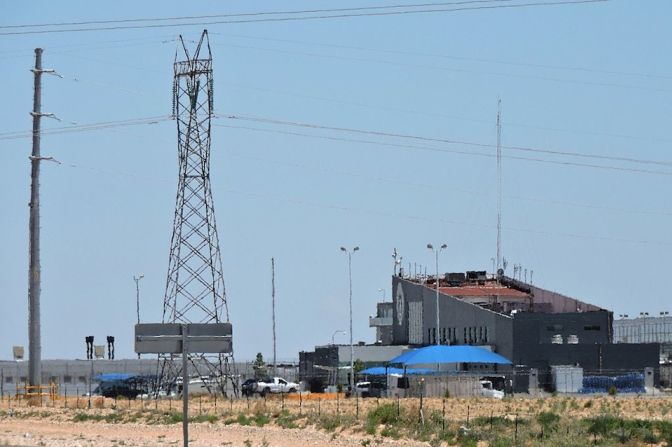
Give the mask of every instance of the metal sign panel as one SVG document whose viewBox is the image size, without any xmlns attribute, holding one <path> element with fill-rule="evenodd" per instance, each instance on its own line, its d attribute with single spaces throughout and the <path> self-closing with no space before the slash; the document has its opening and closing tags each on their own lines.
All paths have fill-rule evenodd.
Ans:
<svg viewBox="0 0 672 447">
<path fill-rule="evenodd" d="M 150 323 L 148 324 L 136 324 L 135 329 L 135 352 L 140 354 L 155 353 L 179 354 L 183 353 L 182 336 L 182 329 L 186 326 L 188 347 L 186 351 L 190 353 L 232 353 L 232 325 L 228 323 L 190 324 L 183 325 L 176 323 L 159 324 Z"/>
</svg>

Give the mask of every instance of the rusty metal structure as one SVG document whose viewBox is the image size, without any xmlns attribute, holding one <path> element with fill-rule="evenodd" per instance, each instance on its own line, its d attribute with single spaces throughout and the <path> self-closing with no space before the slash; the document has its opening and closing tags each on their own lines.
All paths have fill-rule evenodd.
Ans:
<svg viewBox="0 0 672 447">
<path fill-rule="evenodd" d="M 212 56 L 206 29 L 202 34 L 195 50 L 191 54 L 180 35 L 180 60 L 177 55 L 174 64 L 173 103 L 173 115 L 177 123 L 179 177 L 163 309 L 163 323 L 212 323 L 229 322 L 229 316 L 210 180 L 211 120 L 213 113 L 213 79 Z M 237 388 L 233 366 L 233 352 L 214 355 L 192 354 L 191 364 L 199 376 L 211 378 L 207 385 L 214 387 L 210 391 L 226 394 L 231 391 L 237 395 Z M 166 356 L 161 364 L 161 381 L 170 380 L 179 376 L 178 371 L 170 371 L 180 362 L 173 362 L 171 356 Z"/>
</svg>

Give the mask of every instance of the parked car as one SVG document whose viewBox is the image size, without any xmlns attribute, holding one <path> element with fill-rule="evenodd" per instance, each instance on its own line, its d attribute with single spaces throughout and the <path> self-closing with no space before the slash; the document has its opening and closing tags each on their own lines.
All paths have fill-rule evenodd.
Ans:
<svg viewBox="0 0 672 447">
<path fill-rule="evenodd" d="M 359 381 L 355 386 L 355 394 L 363 398 L 369 397 L 371 394 L 371 382 L 369 381 Z"/>
<path fill-rule="evenodd" d="M 241 392 L 243 396 L 250 397 L 254 394 L 257 390 L 258 379 L 250 378 L 252 379 L 249 379 L 245 380 L 241 386 Z"/>
</svg>

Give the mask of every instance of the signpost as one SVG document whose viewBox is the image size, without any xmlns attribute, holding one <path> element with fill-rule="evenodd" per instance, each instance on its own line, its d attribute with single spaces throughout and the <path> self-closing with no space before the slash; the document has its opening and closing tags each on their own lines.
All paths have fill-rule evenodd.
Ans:
<svg viewBox="0 0 672 447">
<path fill-rule="evenodd" d="M 232 323 L 188 324 L 171 323 L 165 324 L 150 324 L 136 324 L 135 329 L 135 352 L 139 354 L 147 353 L 160 354 L 181 354 L 182 358 L 183 432 L 183 447 L 188 447 L 188 390 L 189 380 L 187 359 L 189 353 L 232 353 Z"/>
</svg>

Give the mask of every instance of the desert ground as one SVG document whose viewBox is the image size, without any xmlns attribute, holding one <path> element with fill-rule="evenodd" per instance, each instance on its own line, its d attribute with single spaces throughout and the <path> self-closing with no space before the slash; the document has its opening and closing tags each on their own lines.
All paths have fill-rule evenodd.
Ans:
<svg viewBox="0 0 672 447">
<path fill-rule="evenodd" d="M 432 446 L 471 445 L 475 446 L 526 445 L 672 445 L 672 396 L 574 396 L 518 397 L 501 400 L 448 398 L 357 399 L 326 399 L 296 395 L 289 399 L 276 397 L 232 400 L 193 397 L 190 402 L 190 445 L 196 447 L 215 446 L 268 447 L 339 446 Z M 60 398 L 31 402 L 4 399 L 0 404 L 0 445 L 69 447 L 156 446 L 182 445 L 181 402 L 165 400 Z"/>
</svg>

